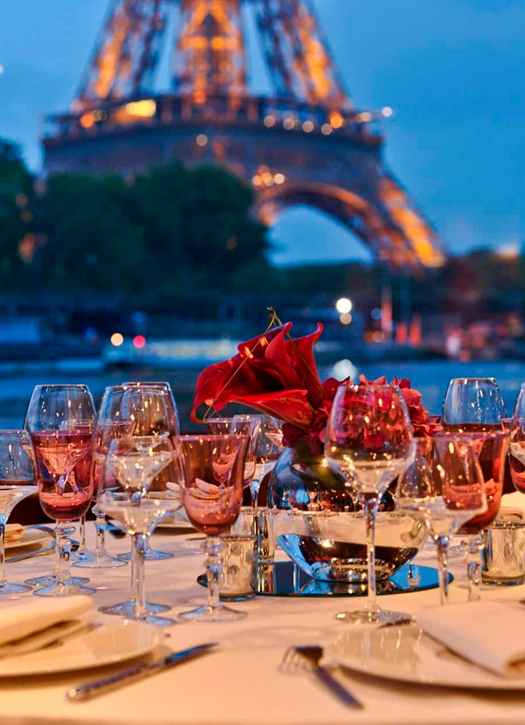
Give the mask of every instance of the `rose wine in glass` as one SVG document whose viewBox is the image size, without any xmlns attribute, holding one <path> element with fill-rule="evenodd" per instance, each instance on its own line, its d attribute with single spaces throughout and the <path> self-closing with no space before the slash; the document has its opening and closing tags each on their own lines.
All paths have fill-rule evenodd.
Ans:
<svg viewBox="0 0 525 725">
<path fill-rule="evenodd" d="M 29 403 L 26 419 L 26 427 L 30 434 L 35 454 L 38 491 L 41 505 L 45 513 L 57 522 L 56 535 L 59 564 L 51 583 L 34 592 L 41 596 L 63 596 L 95 592 L 70 577 L 71 542 L 70 537 L 74 530 L 72 523 L 86 514 L 92 498 L 93 488 L 91 473 L 94 424 L 95 411 L 92 397 L 86 385 L 44 385 L 35 387 Z"/>
<path fill-rule="evenodd" d="M 245 459 L 249 444 L 249 437 L 240 435 L 179 436 L 174 439 L 175 452 L 180 461 L 182 473 L 182 501 L 189 519 L 195 528 L 206 535 L 206 569 L 208 585 L 208 604 L 178 615 L 184 619 L 198 621 L 229 621 L 245 617 L 247 613 L 228 608 L 220 603 L 219 588 L 223 544 L 219 535 L 228 532 L 237 519 L 241 510 Z"/>
</svg>

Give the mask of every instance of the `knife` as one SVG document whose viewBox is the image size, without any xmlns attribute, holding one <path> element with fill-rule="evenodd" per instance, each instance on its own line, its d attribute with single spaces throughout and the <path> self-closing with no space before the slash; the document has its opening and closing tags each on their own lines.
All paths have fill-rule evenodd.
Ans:
<svg viewBox="0 0 525 725">
<path fill-rule="evenodd" d="M 65 697 L 70 701 L 76 702 L 85 700 L 118 688 L 131 682 L 156 674 L 161 671 L 185 662 L 207 653 L 219 644 L 215 642 L 194 647 L 173 653 L 168 656 L 150 663 L 142 663 L 125 669 L 113 675 L 98 679 L 82 685 L 68 689 Z"/>
</svg>

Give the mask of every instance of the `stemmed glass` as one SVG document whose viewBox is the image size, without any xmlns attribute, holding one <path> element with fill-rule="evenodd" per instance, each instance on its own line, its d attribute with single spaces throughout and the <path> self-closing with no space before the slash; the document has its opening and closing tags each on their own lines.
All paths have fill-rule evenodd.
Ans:
<svg viewBox="0 0 525 725">
<path fill-rule="evenodd" d="M 35 460 L 30 438 L 28 432 L 23 430 L 2 430 L 0 434 L 0 595 L 11 595 L 31 591 L 31 587 L 8 582 L 5 575 L 5 532 L 8 519 L 16 504 L 28 496 L 38 491 L 35 480 Z"/>
<path fill-rule="evenodd" d="M 430 441 L 417 442 L 414 459 L 399 479 L 396 496 L 396 508 L 407 513 L 425 524 L 437 547 L 441 604 L 448 603 L 448 546 L 451 537 L 470 519 L 481 516 L 487 511 L 484 478 L 474 445 L 469 436 L 448 434 L 436 436 Z"/>
<path fill-rule="evenodd" d="M 246 613 L 221 605 L 219 595 L 219 583 L 222 561 L 223 543 L 219 536 L 228 532 L 237 519 L 241 509 L 242 500 L 244 462 L 249 442 L 248 436 L 233 435 L 178 436 L 174 440 L 176 454 L 180 461 L 182 472 L 182 501 L 189 519 L 195 528 L 206 534 L 206 570 L 208 586 L 208 604 L 178 615 L 183 619 L 209 622 L 228 621 L 245 617 Z"/>
<path fill-rule="evenodd" d="M 469 586 L 469 600 L 474 601 L 480 599 L 481 577 L 481 553 L 484 547 L 482 530 L 491 524 L 499 511 L 504 481 L 504 467 L 508 437 L 502 430 L 502 420 L 506 418 L 505 406 L 498 384 L 494 378 L 458 378 L 450 381 L 446 392 L 442 410 L 441 423 L 445 432 L 464 433 L 471 436 L 485 477 L 486 491 L 489 508 L 486 515 L 473 522 L 469 522 L 469 527 L 458 532 L 462 535 L 461 547 L 464 552 Z"/>
<path fill-rule="evenodd" d="M 155 383 L 151 385 L 144 383 L 133 383 L 108 388 L 108 396 L 112 390 L 120 403 L 115 403 L 120 421 L 124 419 L 134 421 L 133 436 L 153 436 L 166 433 L 170 436 L 176 435 L 179 431 L 175 404 L 171 390 L 167 383 Z M 151 484 L 150 488 L 159 492 L 164 491 L 173 484 L 178 482 L 179 474 L 173 459 L 158 475 Z M 146 553 L 146 561 L 164 560 L 173 558 L 173 554 L 150 548 L 148 540 L 148 547 Z M 118 557 L 126 561 L 131 560 L 131 554 L 123 554 Z"/>
<path fill-rule="evenodd" d="M 525 494 L 525 384 L 522 384 L 515 406 L 512 419 L 508 419 L 502 420 L 502 426 L 504 430 L 508 432 L 510 437 L 509 454 L 509 465 L 512 482 L 516 490 Z"/>
<path fill-rule="evenodd" d="M 404 469 L 411 451 L 412 430 L 407 408 L 401 392 L 396 385 L 376 385 L 352 384 L 339 386 L 335 396 L 327 428 L 325 443 L 325 454 L 330 466 L 342 474 L 348 485 L 354 489 L 364 509 L 366 518 L 368 574 L 368 598 L 366 606 L 363 610 L 339 613 L 336 618 L 357 623 L 375 623 L 396 621 L 400 614 L 381 610 L 376 602 L 375 543 L 375 526 L 378 503 L 390 484 Z"/>
<path fill-rule="evenodd" d="M 444 399 L 441 418 L 441 423 L 445 431 L 454 432 L 482 432 L 501 429 L 501 419 L 506 417 L 505 406 L 498 384 L 494 378 L 457 378 L 450 381 Z"/>
<path fill-rule="evenodd" d="M 51 583 L 34 592 L 41 596 L 66 596 L 74 594 L 89 594 L 95 591 L 71 580 L 70 573 L 71 544 L 70 537 L 74 530 L 71 524 L 81 518 L 88 510 L 93 492 L 91 469 L 95 410 L 91 394 L 86 385 L 43 385 L 35 387 L 30 401 L 26 418 L 26 427 L 29 432 L 35 453 L 39 499 L 44 513 L 56 521 L 56 538 L 59 560 L 59 567 Z"/>
<path fill-rule="evenodd" d="M 243 484 L 243 488 L 250 489 L 253 503 L 253 494 L 251 491 L 251 485 L 256 474 L 257 456 L 257 450 L 263 419 L 263 417 L 258 415 L 237 415 L 232 418 L 217 418 L 205 420 L 209 435 L 245 435 L 249 437 L 249 441 L 244 463 Z"/>
<path fill-rule="evenodd" d="M 251 501 L 252 508 L 256 509 L 258 505 L 258 499 L 260 487 L 264 478 L 274 467 L 276 462 L 280 456 L 282 451 L 267 435 L 267 429 L 275 430 L 275 427 L 269 423 L 268 415 L 235 415 L 232 420 L 232 425 L 231 432 L 243 432 L 238 428 L 243 422 L 255 421 L 257 426 L 256 430 L 252 435 L 252 441 L 251 448 L 255 443 L 255 470 L 251 477 L 250 485 Z M 247 457 L 251 459 L 251 451 Z"/>
<path fill-rule="evenodd" d="M 165 403 L 168 416 L 168 430 L 171 436 L 180 434 L 180 422 L 178 410 L 173 392 L 169 382 L 161 381 L 149 381 L 139 382 L 131 381 L 123 383 L 123 386 L 141 388 L 146 389 L 151 388 L 160 390 L 165 392 L 167 397 Z"/>
<path fill-rule="evenodd" d="M 160 520 L 180 507 L 180 499 L 158 494 L 151 490 L 151 485 L 160 472 L 173 461 L 173 448 L 166 432 L 155 436 L 129 436 L 112 440 L 106 457 L 104 477 L 98 495 L 97 505 L 100 510 L 120 522 L 132 539 L 131 594 L 130 600 L 134 605 L 131 610 L 119 605 L 115 607 L 101 607 L 100 611 L 113 614 L 122 613 L 130 618 L 159 626 L 170 626 L 175 620 L 150 614 L 146 605 L 144 582 L 144 565 L 147 540 Z"/>
</svg>

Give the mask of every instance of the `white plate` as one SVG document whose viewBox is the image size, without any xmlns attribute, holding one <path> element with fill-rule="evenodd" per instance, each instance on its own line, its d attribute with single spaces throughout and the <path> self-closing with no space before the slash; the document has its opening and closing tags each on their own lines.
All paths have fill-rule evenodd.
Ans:
<svg viewBox="0 0 525 725">
<path fill-rule="evenodd" d="M 525 690 L 525 669 L 518 679 L 507 679 L 469 662 L 451 652 L 437 641 L 426 635 L 415 625 L 377 629 L 357 628 L 338 637 L 326 650 L 327 657 L 341 665 L 366 674 L 399 681 L 428 685 L 461 688 L 512 690 Z"/>
<path fill-rule="evenodd" d="M 66 639 L 63 643 L 13 658 L 0 659 L 0 677 L 15 677 L 35 675 L 46 675 L 63 672 L 95 668 L 118 663 L 145 655 L 164 641 L 164 634 L 157 628 L 150 625 L 129 620 L 123 620 L 115 623 L 94 625 L 93 629 L 86 633 Z"/>
<path fill-rule="evenodd" d="M 17 549 L 42 544 L 48 540 L 53 539 L 49 534 L 38 529 L 30 528 L 26 528 L 21 537 L 11 542 L 6 542 L 6 550 Z"/>
</svg>

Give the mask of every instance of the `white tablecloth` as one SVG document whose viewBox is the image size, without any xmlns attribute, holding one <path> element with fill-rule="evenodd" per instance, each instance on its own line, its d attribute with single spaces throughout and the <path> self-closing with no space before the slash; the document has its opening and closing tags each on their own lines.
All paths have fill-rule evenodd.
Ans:
<svg viewBox="0 0 525 725">
<path fill-rule="evenodd" d="M 68 703 L 64 696 L 66 686 L 93 678 L 94 673 L 0 682 L 0 722 L 4 725 L 38 722 L 68 723 L 73 722 L 173 724 L 182 725 L 337 725 L 341 723 L 419 725 L 432 725 L 513 723 L 521 725 L 525 722 L 525 694 L 500 694 L 450 690 L 406 685 L 354 674 L 338 674 L 365 705 L 365 710 L 355 711 L 344 707 L 307 675 L 282 675 L 277 669 L 285 650 L 290 644 L 323 644 L 350 625 L 335 621 L 333 615 L 342 609 L 354 607 L 360 599 L 279 598 L 259 597 L 249 602 L 234 604 L 250 614 L 246 619 L 228 624 L 215 625 L 180 622 L 168 630 L 170 648 L 179 649 L 210 641 L 220 641 L 220 651 L 85 703 Z M 178 558 L 146 564 L 148 599 L 172 605 L 171 616 L 202 602 L 207 592 L 194 581 L 202 569 L 203 554 L 198 549 L 200 543 L 188 541 L 194 534 L 176 536 L 158 533 L 151 539 L 155 547 L 174 553 Z M 98 590 L 96 604 L 120 602 L 128 593 L 129 566 L 113 570 L 75 570 L 89 577 Z M 437 589 L 424 592 L 380 597 L 381 604 L 395 610 L 416 612 L 439 601 Z M 7 566 L 11 581 L 22 582 L 25 578 L 48 572 L 52 565 L 52 557 L 46 556 Z M 460 557 L 452 557 L 452 571 L 457 577 L 451 588 L 451 599 L 456 602 L 467 599 Z M 524 587 L 484 590 L 483 597 L 515 599 L 525 597 Z M 125 552 L 129 542 L 108 536 L 108 545 L 112 552 Z M 418 563 L 434 565 L 433 553 L 426 551 L 419 555 Z M 93 542 L 93 528 L 88 525 L 88 539 Z M 0 609 L 14 600 L 0 601 Z"/>
</svg>

